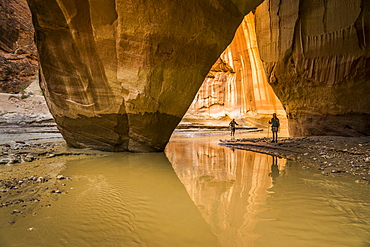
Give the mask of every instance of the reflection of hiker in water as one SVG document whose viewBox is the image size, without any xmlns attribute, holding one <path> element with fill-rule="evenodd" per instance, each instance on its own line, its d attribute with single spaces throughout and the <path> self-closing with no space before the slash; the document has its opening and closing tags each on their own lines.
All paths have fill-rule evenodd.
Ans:
<svg viewBox="0 0 370 247">
<path fill-rule="evenodd" d="M 229 124 L 231 132 L 231 136 L 234 136 L 235 134 L 236 125 L 238 125 L 235 120 L 234 118 Z"/>
<path fill-rule="evenodd" d="M 273 137 L 272 142 L 276 142 L 277 144 L 278 140 L 277 142 L 278 136 L 278 131 L 280 124 L 279 119 L 277 117 L 276 113 L 273 113 L 273 117 L 269 122 L 270 125 L 271 123 L 271 128 Z"/>
<path fill-rule="evenodd" d="M 269 176 L 272 177 L 272 182 L 276 182 L 276 180 L 279 175 L 279 168 L 277 163 L 278 157 L 276 156 L 272 156 L 273 161 L 271 167 L 271 173 L 269 173 Z"/>
</svg>

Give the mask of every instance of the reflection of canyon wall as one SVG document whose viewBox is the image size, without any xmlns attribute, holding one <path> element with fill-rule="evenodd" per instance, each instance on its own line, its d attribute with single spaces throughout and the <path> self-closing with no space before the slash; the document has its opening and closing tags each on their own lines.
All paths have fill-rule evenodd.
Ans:
<svg viewBox="0 0 370 247">
<path fill-rule="evenodd" d="M 256 153 L 239 150 L 232 150 L 228 148 L 221 148 L 215 143 L 200 143 L 195 141 L 186 145 L 180 142 L 173 141 L 167 146 L 166 154 L 173 166 L 178 176 L 186 188 L 190 196 L 201 212 L 203 217 L 211 227 L 213 232 L 217 235 L 222 246 L 236 246 L 236 243 L 243 243 L 243 246 L 253 246 L 253 242 L 259 236 L 254 233 L 254 229 L 259 220 L 257 214 L 264 210 L 260 207 L 264 202 L 267 197 L 267 189 L 272 186 L 272 177 L 277 173 L 271 174 L 272 157 Z M 279 165 L 281 171 L 284 166 L 283 161 L 279 159 Z"/>
<path fill-rule="evenodd" d="M 363 135 L 369 135 L 370 131 L 370 62 L 370 2 L 365 0 L 329 0 L 325 1 L 291 0 L 266 0 L 256 9 L 256 30 L 258 38 L 258 46 L 271 85 L 286 109 L 289 122 L 289 131 L 292 136 L 326 135 L 346 135 L 350 136 Z"/>
<path fill-rule="evenodd" d="M 280 102 L 275 95 L 267 81 L 262 62 L 259 55 L 255 30 L 254 13 L 249 13 L 245 18 L 237 30 L 232 42 L 223 53 L 211 69 L 198 92 L 185 117 L 186 119 L 197 118 L 213 119 L 221 118 L 227 115 L 232 118 L 241 118 L 258 114 L 269 114 L 276 112 L 284 116 L 286 115 Z"/>
<path fill-rule="evenodd" d="M 30 84 L 36 77 L 38 71 L 38 67 L 36 47 L 33 41 L 33 35 L 34 31 L 31 20 L 31 14 L 27 4 L 26 0 L 0 0 L 0 92 L 20 92 Z"/>
</svg>

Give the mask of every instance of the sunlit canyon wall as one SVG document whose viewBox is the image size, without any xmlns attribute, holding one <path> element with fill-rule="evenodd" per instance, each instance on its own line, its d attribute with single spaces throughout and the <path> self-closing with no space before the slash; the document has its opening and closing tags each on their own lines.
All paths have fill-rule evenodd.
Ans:
<svg viewBox="0 0 370 247">
<path fill-rule="evenodd" d="M 370 2 L 361 0 L 349 1 L 338 0 L 318 1 L 298 1 L 265 0 L 252 14 L 247 16 L 236 34 L 233 42 L 221 56 L 222 62 L 226 64 L 227 70 L 220 70 L 218 65 L 214 66 L 204 83 L 185 118 L 195 118 L 200 115 L 217 118 L 227 115 L 233 118 L 242 118 L 249 115 L 275 111 L 282 112 L 281 106 L 267 84 L 272 87 L 285 109 L 289 124 L 289 135 L 296 136 L 329 135 L 358 136 L 370 134 L 370 99 L 367 95 L 370 90 L 370 48 L 369 44 L 370 34 Z M 264 70 L 267 76 L 267 80 L 259 72 Z M 245 50 L 241 49 L 240 43 L 246 44 Z M 238 95 L 232 97 L 233 93 Z"/>
<path fill-rule="evenodd" d="M 70 146 L 94 148 L 113 151 L 132 151 L 143 152 L 163 150 L 172 132 L 187 110 L 207 74 L 206 86 L 201 90 L 187 116 L 196 117 L 203 116 L 234 117 L 263 114 L 270 111 L 282 110 L 261 81 L 260 66 L 256 57 L 260 56 L 267 79 L 287 112 L 291 136 L 330 135 L 356 136 L 370 134 L 370 82 L 370 63 L 368 42 L 370 34 L 369 1 L 359 0 L 348 1 L 338 0 L 319 1 L 293 0 L 267 0 L 257 7 L 261 0 L 165 1 L 159 6 L 154 1 L 110 0 L 102 4 L 98 1 L 86 0 L 77 1 L 57 0 L 28 0 L 32 13 L 41 70 L 41 83 L 50 109 L 65 139 Z M 22 80 L 26 77 L 35 78 L 23 65 L 33 67 L 35 60 L 35 53 L 27 51 L 21 38 L 27 29 L 14 11 L 23 8 L 22 2 L 1 0 L 1 8 L 1 82 L 13 83 L 18 80 L 15 67 L 15 60 L 19 64 Z M 257 36 L 258 50 L 236 51 L 230 47 L 221 55 L 233 38 L 236 30 L 251 9 L 254 14 L 255 28 L 248 27 L 251 22 L 244 22 L 244 37 L 235 36 L 238 43 L 247 43 L 247 47 L 256 47 L 252 44 Z M 214 66 L 214 71 L 207 73 L 220 56 L 221 66 Z M 246 89 L 257 82 L 257 87 L 252 90 Z M 218 81 L 224 81 L 225 85 L 220 87 Z"/>
<path fill-rule="evenodd" d="M 233 40 L 213 66 L 204 81 L 187 113 L 183 119 L 187 121 L 195 120 L 199 121 L 209 119 L 226 119 L 235 118 L 239 120 L 243 119 L 247 119 L 246 121 L 253 119 L 257 120 L 267 114 L 271 115 L 274 112 L 278 113 L 281 118 L 285 118 L 285 112 L 280 102 L 277 98 L 267 80 L 259 52 L 255 30 L 255 15 L 251 12 L 246 16 L 237 30 Z"/>
<path fill-rule="evenodd" d="M 228 148 L 222 149 L 215 143 L 196 142 L 184 144 L 173 139 L 166 148 L 166 154 L 181 181 L 184 185 L 188 193 L 218 239 L 222 246 L 236 246 L 236 243 L 243 243 L 243 246 L 253 246 L 254 242 L 259 236 L 253 231 L 260 220 L 257 215 L 263 211 L 263 205 L 268 195 L 267 188 L 271 188 L 276 178 L 284 172 L 285 160 L 277 159 L 273 164 L 273 157 L 257 153 L 242 151 L 244 150 L 233 150 Z M 236 242 L 229 242 L 232 238 Z"/>
<path fill-rule="evenodd" d="M 110 151 L 123 151 L 144 152 L 163 151 L 174 129 L 182 119 L 212 65 L 232 40 L 235 32 L 245 15 L 259 5 L 262 0 L 192 0 L 184 1 L 163 0 L 159 5 L 157 1 L 115 0 L 100 1 L 78 0 L 28 0 L 32 14 L 41 71 L 40 81 L 50 109 L 61 133 L 70 146 L 81 148 L 92 148 Z"/>
</svg>

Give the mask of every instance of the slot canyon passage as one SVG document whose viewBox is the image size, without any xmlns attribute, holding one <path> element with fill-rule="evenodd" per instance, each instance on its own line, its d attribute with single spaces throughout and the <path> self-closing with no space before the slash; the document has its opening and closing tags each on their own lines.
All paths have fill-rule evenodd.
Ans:
<svg viewBox="0 0 370 247">
<path fill-rule="evenodd" d="M 370 246 L 370 240 L 370 126 L 369 67 L 370 3 L 365 0 L 333 0 L 319 1 L 297 0 L 189 0 L 185 1 L 121 0 L 0 0 L 0 246 L 226 246 Z M 271 130 L 268 122 L 273 112 L 278 114 L 281 123 L 278 143 L 271 143 Z M 228 125 L 233 118 L 238 122 L 235 138 L 230 137 Z"/>
</svg>

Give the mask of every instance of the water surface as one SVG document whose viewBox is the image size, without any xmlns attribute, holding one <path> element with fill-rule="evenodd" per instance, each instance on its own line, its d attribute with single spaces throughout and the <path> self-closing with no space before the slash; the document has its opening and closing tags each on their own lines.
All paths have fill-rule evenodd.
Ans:
<svg viewBox="0 0 370 247">
<path fill-rule="evenodd" d="M 167 155 L 180 179 L 186 188 L 190 196 L 209 225 L 222 246 L 344 246 L 370 246 L 370 191 L 369 186 L 355 183 L 355 179 L 350 177 L 325 177 L 318 171 L 302 164 L 271 156 L 242 150 L 219 147 L 215 138 L 198 138 L 194 137 L 189 139 L 179 138 L 173 138 L 167 149 Z"/>
<path fill-rule="evenodd" d="M 353 179 L 339 179 L 322 176 L 318 171 L 304 168 L 299 164 L 261 154 L 219 146 L 216 137 L 199 137 L 185 138 L 175 135 L 167 147 L 166 153 L 139 154 L 125 153 L 108 154 L 104 157 L 67 161 L 63 165 L 59 173 L 72 179 L 54 181 L 65 192 L 58 195 L 45 191 L 39 204 L 31 213 L 18 216 L 14 224 L 0 224 L 0 246 L 191 246 L 205 247 L 210 246 L 254 246 L 258 247 L 291 246 L 370 246 L 370 205 L 369 186 L 354 183 Z M 10 208 L 0 208 L 0 215 L 9 214 Z"/>
</svg>

